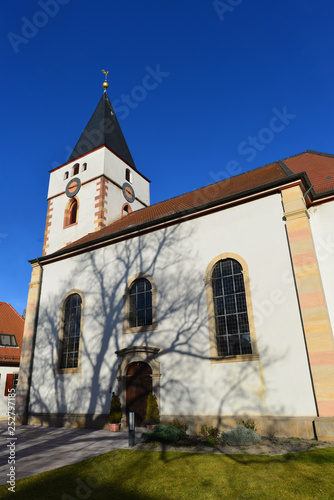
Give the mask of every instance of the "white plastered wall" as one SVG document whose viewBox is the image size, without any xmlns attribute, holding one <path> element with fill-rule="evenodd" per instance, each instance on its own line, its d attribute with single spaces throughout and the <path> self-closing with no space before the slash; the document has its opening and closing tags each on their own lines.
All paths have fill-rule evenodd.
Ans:
<svg viewBox="0 0 334 500">
<path fill-rule="evenodd" d="M 328 309 L 331 322 L 332 330 L 334 330 L 334 289 L 333 285 L 334 267 L 334 228 L 333 224 L 334 214 L 334 201 L 313 207 L 309 210 L 311 227 L 319 266 L 323 285 Z"/>
<path fill-rule="evenodd" d="M 161 369 L 160 392 L 160 408 L 162 414 L 196 415 L 235 414 L 295 416 L 312 416 L 316 414 L 295 288 L 289 277 L 291 266 L 286 237 L 280 195 L 274 195 L 177 225 L 75 257 L 44 266 L 31 396 L 31 412 L 108 413 L 110 399 L 109 388 L 117 389 L 117 370 L 119 362 L 114 351 L 133 345 L 157 346 L 161 349 L 157 358 Z M 214 258 L 226 251 L 239 255 L 247 262 L 250 277 L 257 343 L 260 360 L 228 363 L 210 363 L 207 309 L 204 280 L 206 268 Z M 85 298 L 84 325 L 82 341 L 81 373 L 59 375 L 54 372 L 59 316 L 59 306 L 65 294 L 74 289 L 80 289 Z M 127 281 L 140 271 L 154 277 L 157 288 L 157 309 L 158 329 L 152 332 L 123 334 L 123 294 Z"/>
<path fill-rule="evenodd" d="M 141 208 L 150 204 L 150 200 L 149 181 L 147 180 L 135 170 L 127 165 L 105 147 L 105 175 L 121 186 L 126 182 L 125 171 L 129 168 L 131 175 L 131 179 L 130 183 L 133 187 L 135 191 L 136 200 L 138 208 Z M 122 203 L 124 203 L 126 199 L 122 198 Z"/>
</svg>

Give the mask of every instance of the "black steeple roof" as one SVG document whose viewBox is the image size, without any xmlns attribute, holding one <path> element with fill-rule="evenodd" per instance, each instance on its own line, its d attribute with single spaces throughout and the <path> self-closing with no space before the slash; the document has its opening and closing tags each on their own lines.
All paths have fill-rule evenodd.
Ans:
<svg viewBox="0 0 334 500">
<path fill-rule="evenodd" d="M 105 90 L 93 114 L 80 137 L 75 147 L 70 156 L 68 161 L 71 161 L 103 145 L 107 147 L 132 168 L 136 169 L 134 162 L 122 132 L 118 121 L 106 91 Z"/>
</svg>

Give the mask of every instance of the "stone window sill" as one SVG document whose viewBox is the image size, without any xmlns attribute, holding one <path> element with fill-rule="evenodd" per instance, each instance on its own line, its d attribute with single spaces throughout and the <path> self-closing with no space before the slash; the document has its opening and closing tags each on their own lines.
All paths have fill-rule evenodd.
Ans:
<svg viewBox="0 0 334 500">
<path fill-rule="evenodd" d="M 259 355 L 257 354 L 247 354 L 243 355 L 239 355 L 222 357 L 221 356 L 213 357 L 209 358 L 211 363 L 226 363 L 237 362 L 254 361 L 259 360 Z"/>
<path fill-rule="evenodd" d="M 81 368 L 79 367 L 77 368 L 70 368 L 56 369 L 54 370 L 55 374 L 66 374 L 77 373 L 81 373 Z"/>
<path fill-rule="evenodd" d="M 158 325 L 159 324 L 155 323 L 151 325 L 150 325 L 135 327 L 131 327 L 127 328 L 125 327 L 123 328 L 123 332 L 124 334 L 131 333 L 138 333 L 156 330 L 158 329 Z"/>
</svg>

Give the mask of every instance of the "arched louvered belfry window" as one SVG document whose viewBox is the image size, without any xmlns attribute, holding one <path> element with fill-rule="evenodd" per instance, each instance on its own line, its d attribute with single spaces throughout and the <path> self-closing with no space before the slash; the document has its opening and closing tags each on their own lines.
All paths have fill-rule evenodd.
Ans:
<svg viewBox="0 0 334 500">
<path fill-rule="evenodd" d="M 64 228 L 77 223 L 78 219 L 79 205 L 79 203 L 76 197 L 72 197 L 68 202 L 65 209 L 64 218 Z"/>
<path fill-rule="evenodd" d="M 127 182 L 131 182 L 132 180 L 131 172 L 129 168 L 126 168 L 125 175 L 126 180 Z"/>
<path fill-rule="evenodd" d="M 76 223 L 77 221 L 77 215 L 78 207 L 77 200 L 74 198 L 72 203 L 70 207 L 70 214 L 69 223 L 70 225 Z"/>
<path fill-rule="evenodd" d="M 77 175 L 79 172 L 79 167 L 80 167 L 79 163 L 77 163 L 73 166 L 72 171 L 72 176 Z"/>
<path fill-rule="evenodd" d="M 125 203 L 122 208 L 122 216 L 125 216 L 131 213 L 132 211 L 131 206 L 129 204 Z"/>
<path fill-rule="evenodd" d="M 79 352 L 81 329 L 82 299 L 78 293 L 73 293 L 68 296 L 64 302 L 62 314 L 63 316 L 63 323 L 60 338 L 59 369 L 78 368 Z"/>
<path fill-rule="evenodd" d="M 220 260 L 214 265 L 211 277 L 212 281 L 217 350 L 218 356 L 233 356 L 247 354 L 252 354 L 252 349 L 244 281 L 241 264 L 234 259 L 228 258 L 229 259 Z"/>
<path fill-rule="evenodd" d="M 152 288 L 151 284 L 149 280 L 145 278 L 137 278 L 133 283 L 130 288 L 129 293 L 129 327 L 140 327 L 150 325 L 152 325 Z"/>
</svg>

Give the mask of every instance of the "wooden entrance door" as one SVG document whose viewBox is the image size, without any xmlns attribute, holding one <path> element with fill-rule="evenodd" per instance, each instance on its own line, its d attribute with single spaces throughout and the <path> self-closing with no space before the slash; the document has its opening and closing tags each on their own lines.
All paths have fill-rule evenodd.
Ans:
<svg viewBox="0 0 334 500">
<path fill-rule="evenodd" d="M 128 424 L 128 416 L 129 412 L 135 412 L 135 426 L 144 426 L 145 424 L 147 401 L 148 394 L 152 391 L 152 371 L 149 365 L 143 362 L 136 362 L 129 365 L 126 378 L 126 412 L 127 426 Z"/>
</svg>

